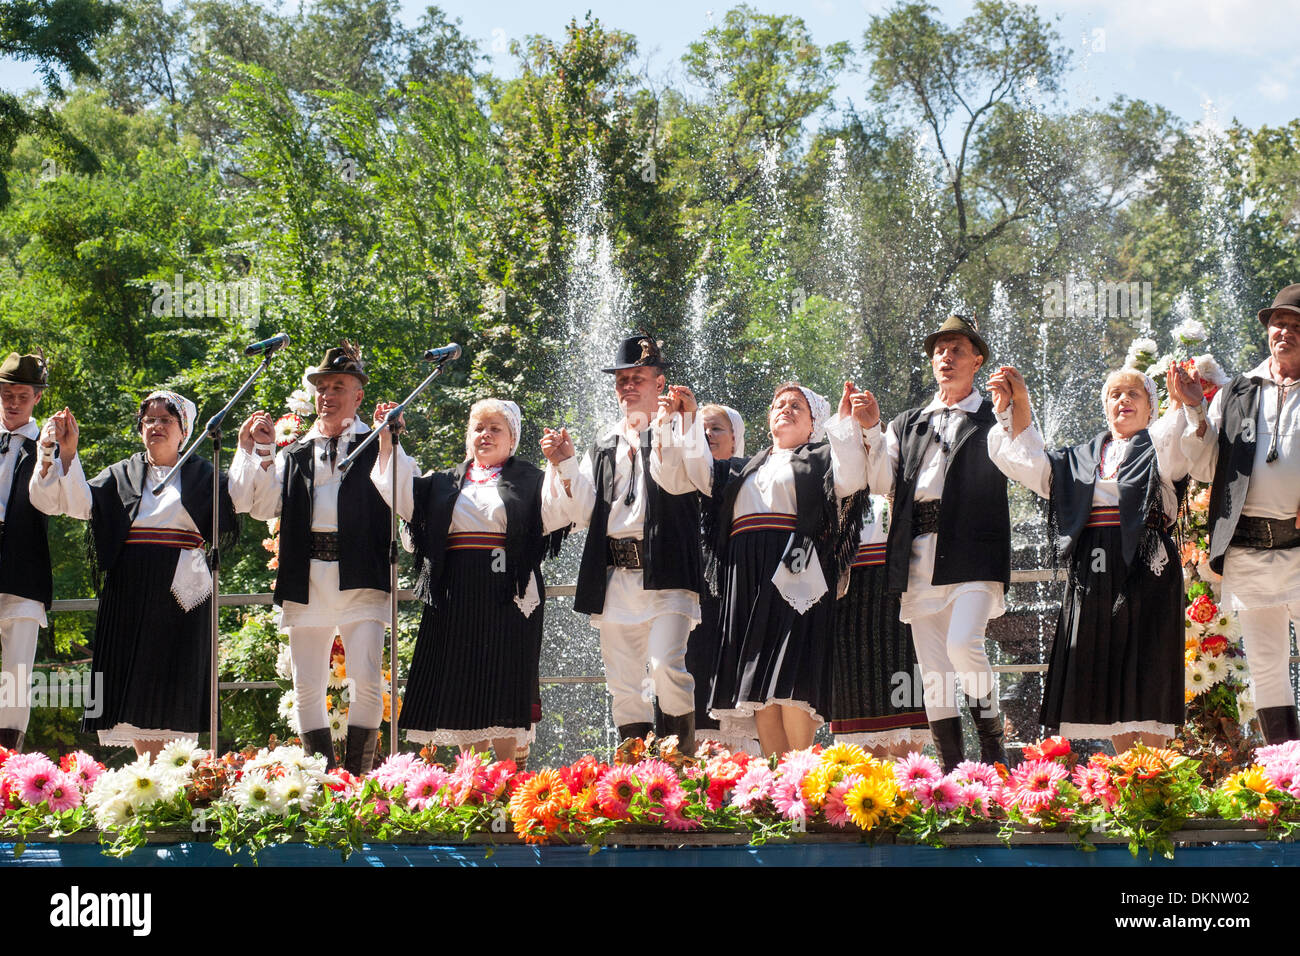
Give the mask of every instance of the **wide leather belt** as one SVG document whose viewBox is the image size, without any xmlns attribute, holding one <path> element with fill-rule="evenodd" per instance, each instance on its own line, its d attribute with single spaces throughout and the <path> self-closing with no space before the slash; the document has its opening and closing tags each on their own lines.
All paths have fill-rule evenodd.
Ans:
<svg viewBox="0 0 1300 956">
<path fill-rule="evenodd" d="M 330 562 L 336 562 L 340 560 L 340 551 L 339 536 L 337 532 L 325 532 L 311 531 L 311 559 Z"/>
<path fill-rule="evenodd" d="M 635 570 L 643 569 L 643 540 L 634 538 L 607 538 L 607 553 L 608 563 L 614 567 Z"/>
<path fill-rule="evenodd" d="M 940 500 L 922 502 L 915 502 L 913 509 L 911 531 L 911 536 L 915 538 L 928 533 L 937 533 L 939 529 Z"/>
<path fill-rule="evenodd" d="M 1286 549 L 1300 546 L 1300 531 L 1295 526 L 1295 518 L 1276 519 L 1248 516 L 1239 516 L 1233 537 L 1230 542 L 1232 546 L 1271 550 Z"/>
</svg>

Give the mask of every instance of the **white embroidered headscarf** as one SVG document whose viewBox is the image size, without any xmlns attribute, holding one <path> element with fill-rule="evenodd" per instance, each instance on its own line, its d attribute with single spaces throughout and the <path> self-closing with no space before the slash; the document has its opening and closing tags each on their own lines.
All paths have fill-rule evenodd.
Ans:
<svg viewBox="0 0 1300 956">
<path fill-rule="evenodd" d="M 742 417 L 738 411 L 728 406 L 720 405 L 727 416 L 731 425 L 733 433 L 733 457 L 744 458 L 745 427 Z"/>
<path fill-rule="evenodd" d="M 474 403 L 468 416 L 470 424 L 478 414 L 500 414 L 506 421 L 511 432 L 512 442 L 511 456 L 516 454 L 520 443 L 521 433 L 521 410 L 515 401 L 487 398 Z M 466 451 L 467 459 L 473 459 L 473 444 L 469 425 L 467 423 L 466 442 Z"/>
<path fill-rule="evenodd" d="M 187 398 L 169 390 L 155 390 L 146 397 L 143 404 L 146 405 L 153 400 L 162 400 L 171 404 L 179 412 L 182 434 L 182 446 L 187 444 L 191 435 L 197 411 L 195 404 Z"/>
<path fill-rule="evenodd" d="M 1100 395 L 1104 412 L 1109 384 L 1112 378 L 1118 375 L 1139 377 L 1142 381 L 1149 400 L 1150 410 L 1148 427 L 1156 422 L 1159 417 L 1159 403 L 1155 384 L 1152 378 L 1144 373 L 1132 367 L 1126 367 L 1108 373 L 1100 390 Z"/>
<path fill-rule="evenodd" d="M 797 383 L 791 383 L 773 395 L 773 400 L 783 392 L 798 389 L 805 398 L 810 410 L 812 422 L 812 430 L 809 441 L 814 443 L 825 440 L 825 426 L 831 414 L 831 406 L 826 398 Z"/>
</svg>

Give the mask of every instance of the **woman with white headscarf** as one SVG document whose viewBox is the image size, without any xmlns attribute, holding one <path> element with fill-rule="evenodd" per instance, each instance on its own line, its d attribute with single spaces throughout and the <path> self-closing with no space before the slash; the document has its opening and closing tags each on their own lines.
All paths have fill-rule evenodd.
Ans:
<svg viewBox="0 0 1300 956">
<path fill-rule="evenodd" d="M 152 491 L 174 466 L 193 429 L 197 409 L 190 400 L 174 392 L 157 389 L 140 402 L 135 421 L 145 449 L 109 467 L 87 482 L 77 455 L 78 430 L 74 416 L 67 410 L 52 417 L 42 434 L 43 462 L 32 477 L 30 492 L 61 513 L 89 522 L 93 574 L 100 601 L 93 644 L 92 672 L 104 681 L 84 720 L 83 729 L 98 732 L 101 745 L 134 746 L 138 754 L 157 753 L 168 740 L 208 730 L 208 690 L 212 664 L 210 622 L 211 578 L 204 551 L 212 531 L 212 463 L 194 455 L 159 496 Z M 234 543 L 240 526 L 222 475 L 221 480 L 220 544 L 224 552 Z"/>
<path fill-rule="evenodd" d="M 989 378 L 998 423 L 988 434 L 989 455 L 1002 472 L 1049 501 L 1049 544 L 1070 567 L 1044 688 L 1041 723 L 1070 739 L 1111 738 L 1118 754 L 1138 742 L 1162 747 L 1184 720 L 1184 586 L 1177 552 L 1170 535 L 1189 464 L 1178 446 L 1185 419 L 1180 407 L 1160 416 L 1154 382 L 1132 367 L 1110 373 L 1100 391 L 1108 428 L 1090 441 L 1049 452 L 1031 420 L 1030 399 L 1022 375 L 1007 365 Z"/>
<path fill-rule="evenodd" d="M 795 382 L 777 386 L 768 415 L 773 444 L 756 455 L 718 492 L 718 552 L 722 593 L 721 643 L 710 709 L 716 717 L 754 716 L 762 749 L 767 755 L 809 747 L 830 705 L 834 589 L 846 541 L 856 545 L 856 521 L 846 518 L 842 502 L 866 488 L 865 454 L 860 425 L 865 413 L 858 390 L 846 382 L 838 415 L 831 420 L 828 400 Z"/>
<path fill-rule="evenodd" d="M 557 552 L 569 519 L 560 511 L 545 508 L 541 494 L 543 471 L 516 456 L 522 419 L 516 403 L 486 398 L 471 407 L 466 436 L 466 459 L 456 468 L 414 478 L 404 457 L 398 467 L 398 513 L 409 522 L 418 578 L 416 594 L 425 604 L 399 722 L 408 739 L 425 745 L 494 750 L 498 759 L 512 759 L 533 740 L 544 591 L 540 571 L 542 559 Z M 388 429 L 382 429 L 380 455 L 370 477 L 387 502 L 390 497 L 392 442 Z M 381 403 L 375 412 L 377 429 L 393 405 Z"/>
</svg>

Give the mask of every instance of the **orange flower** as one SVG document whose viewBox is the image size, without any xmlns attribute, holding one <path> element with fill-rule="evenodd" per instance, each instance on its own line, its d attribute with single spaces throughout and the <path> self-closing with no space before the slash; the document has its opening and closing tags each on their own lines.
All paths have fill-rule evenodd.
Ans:
<svg viewBox="0 0 1300 956">
<path fill-rule="evenodd" d="M 516 790 L 509 803 L 509 809 L 515 825 L 516 832 L 528 839 L 530 833 L 540 826 L 550 834 L 558 828 L 561 813 L 572 805 L 572 796 L 557 770 L 548 769 L 539 772 Z"/>
</svg>

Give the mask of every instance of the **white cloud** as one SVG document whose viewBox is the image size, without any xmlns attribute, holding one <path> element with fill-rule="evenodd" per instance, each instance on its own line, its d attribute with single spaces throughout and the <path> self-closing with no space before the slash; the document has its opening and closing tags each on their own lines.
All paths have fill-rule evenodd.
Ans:
<svg viewBox="0 0 1300 956">
<path fill-rule="evenodd" d="M 1251 54 L 1289 53 L 1293 50 L 1296 13 L 1296 0 L 1132 0 L 1039 0 L 1037 5 L 1041 13 L 1061 13 L 1086 19 L 1090 25 L 1106 30 L 1108 49 L 1154 48 L 1196 53 Z"/>
</svg>

